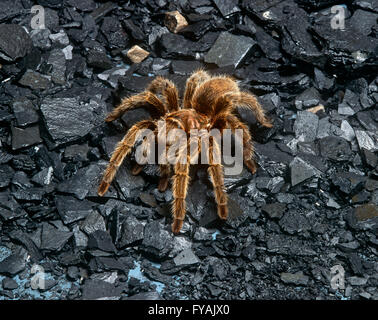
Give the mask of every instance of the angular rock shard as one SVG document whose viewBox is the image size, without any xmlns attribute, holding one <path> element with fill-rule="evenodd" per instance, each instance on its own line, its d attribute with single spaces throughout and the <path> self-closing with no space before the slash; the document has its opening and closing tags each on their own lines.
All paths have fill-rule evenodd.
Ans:
<svg viewBox="0 0 378 320">
<path fill-rule="evenodd" d="M 315 176 L 320 177 L 321 173 L 320 171 L 311 165 L 307 163 L 297 156 L 290 164 L 291 176 L 291 182 L 292 186 L 294 186 L 310 178 Z"/>
<path fill-rule="evenodd" d="M 6 61 L 13 62 L 29 53 L 32 47 L 32 42 L 29 35 L 22 26 L 14 24 L 0 24 L 0 57 Z"/>
<path fill-rule="evenodd" d="M 205 57 L 205 62 L 210 63 L 215 63 L 219 67 L 232 66 L 236 68 L 239 66 L 248 55 L 256 44 L 256 42 L 251 38 L 244 36 L 240 36 L 234 35 L 228 32 L 222 32 L 217 39 Z"/>
<path fill-rule="evenodd" d="M 105 112 L 105 105 L 96 103 L 94 100 L 87 104 L 80 103 L 79 98 L 44 98 L 40 107 L 42 113 L 49 133 L 54 140 L 58 145 L 61 144 L 78 140 L 86 135 L 98 124 L 102 123 Z"/>
</svg>

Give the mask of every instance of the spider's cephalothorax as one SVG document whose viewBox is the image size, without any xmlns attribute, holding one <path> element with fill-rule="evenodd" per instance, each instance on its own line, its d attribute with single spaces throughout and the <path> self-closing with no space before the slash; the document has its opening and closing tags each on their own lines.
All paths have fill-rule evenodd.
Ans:
<svg viewBox="0 0 378 320">
<path fill-rule="evenodd" d="M 202 69 L 193 73 L 187 80 L 182 104 L 179 103 L 178 91 L 171 81 L 162 77 L 158 77 L 151 82 L 145 91 L 122 100 L 121 104 L 107 116 L 106 121 L 110 122 L 122 116 L 124 112 L 137 107 L 148 106 L 155 109 L 160 116 L 153 120 L 142 120 L 131 127 L 125 136 L 118 144 L 113 153 L 98 190 L 98 194 L 102 196 L 106 193 L 120 165 L 132 149 L 138 137 L 138 133 L 143 129 L 150 129 L 158 136 L 157 129 L 159 120 L 165 120 L 166 132 L 171 129 L 181 129 L 188 133 L 191 129 L 206 130 L 217 129 L 221 132 L 225 129 L 241 129 L 243 133 L 243 162 L 253 174 L 256 170 L 256 165 L 253 159 L 254 150 L 250 133 L 247 126 L 235 115 L 236 106 L 245 107 L 251 109 L 260 123 L 266 127 L 272 127 L 256 97 L 249 92 L 241 91 L 235 81 L 231 77 L 223 76 L 211 76 Z M 173 219 L 172 230 L 176 234 L 181 230 L 186 211 L 185 202 L 189 181 L 189 173 L 190 159 L 186 148 L 184 153 L 177 156 L 187 158 L 185 163 L 178 161 L 173 165 L 174 173 L 172 181 L 173 195 L 174 200 L 172 206 Z M 220 154 L 221 150 L 215 139 L 209 139 L 209 153 L 208 172 L 213 185 L 218 214 L 221 219 L 227 219 L 228 214 L 227 203 L 227 196 L 224 189 L 223 165 L 213 160 L 212 154 Z M 161 175 L 158 187 L 159 191 L 165 191 L 168 186 L 171 169 L 171 164 L 159 164 Z M 133 169 L 132 173 L 137 174 L 142 170 L 142 166 L 137 164 Z"/>
</svg>

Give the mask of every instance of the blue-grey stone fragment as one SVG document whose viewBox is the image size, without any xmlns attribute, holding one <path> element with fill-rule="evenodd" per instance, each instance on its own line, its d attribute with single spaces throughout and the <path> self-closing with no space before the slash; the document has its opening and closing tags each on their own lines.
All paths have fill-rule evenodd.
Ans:
<svg viewBox="0 0 378 320">
<path fill-rule="evenodd" d="M 217 67 L 234 66 L 236 69 L 246 57 L 251 50 L 257 43 L 252 39 L 248 37 L 244 36 L 237 36 L 227 32 L 222 32 L 219 36 L 216 41 L 208 52 L 205 57 L 205 62 L 210 63 L 214 63 L 219 66 Z"/>
</svg>

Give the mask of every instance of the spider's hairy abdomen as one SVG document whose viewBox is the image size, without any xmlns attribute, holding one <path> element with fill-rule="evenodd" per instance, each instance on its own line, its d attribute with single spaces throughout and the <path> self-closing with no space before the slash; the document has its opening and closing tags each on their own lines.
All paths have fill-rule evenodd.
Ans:
<svg viewBox="0 0 378 320">
<path fill-rule="evenodd" d="M 154 110 L 158 115 L 154 119 L 141 121 L 132 126 L 114 150 L 99 187 L 98 193 L 101 197 L 106 193 L 119 167 L 125 158 L 131 151 L 141 130 L 150 129 L 149 137 L 154 135 L 158 141 L 165 140 L 171 129 L 183 129 L 190 138 L 182 144 L 177 152 L 177 162 L 173 165 L 174 173 L 172 180 L 172 189 L 173 193 L 172 212 L 173 217 L 172 230 L 175 234 L 179 233 L 183 225 L 186 211 L 186 198 L 190 179 L 189 170 L 192 160 L 198 159 L 201 152 L 208 152 L 208 173 L 213 187 L 218 216 L 223 220 L 228 218 L 227 195 L 225 191 L 223 167 L 216 159 L 221 159 L 221 145 L 211 134 L 211 129 L 217 129 L 223 134 L 225 129 L 230 129 L 234 134 L 237 129 L 242 130 L 243 136 L 243 162 L 252 173 L 256 173 L 256 165 L 253 159 L 254 149 L 251 135 L 248 128 L 233 112 L 237 106 L 243 106 L 253 111 L 257 119 L 264 127 L 272 127 L 255 95 L 240 90 L 236 81 L 229 76 L 210 76 L 205 70 L 198 70 L 188 78 L 182 103 L 180 106 L 178 91 L 173 82 L 162 77 L 155 78 L 143 92 L 124 99 L 119 106 L 112 111 L 105 120 L 109 122 L 119 118 L 126 112 L 134 108 L 145 106 Z M 168 186 L 171 169 L 171 163 L 159 162 L 161 176 L 158 187 L 159 191 L 164 192 Z M 195 145 L 196 135 L 190 135 L 192 129 L 197 129 L 208 141 L 207 147 L 195 146 L 193 154 L 190 147 Z M 137 163 L 132 171 L 133 175 L 141 172 L 143 165 Z M 146 148 L 152 147 L 152 143 L 148 138 L 141 143 Z M 160 120 L 164 124 L 159 128 Z M 186 150 L 190 150 L 189 155 Z M 169 148 L 169 144 L 165 148 Z"/>
</svg>

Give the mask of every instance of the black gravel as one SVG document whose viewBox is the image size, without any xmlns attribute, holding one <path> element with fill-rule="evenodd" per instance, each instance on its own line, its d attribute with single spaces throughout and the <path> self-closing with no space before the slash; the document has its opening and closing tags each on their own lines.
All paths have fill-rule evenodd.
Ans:
<svg viewBox="0 0 378 320">
<path fill-rule="evenodd" d="M 332 30 L 332 6 L 342 2 L 330 0 L 247 1 L 189 0 L 98 1 L 50 0 L 37 1 L 45 10 L 45 29 L 31 30 L 33 0 L 0 1 L 0 299 L 371 299 L 378 300 L 378 71 L 378 9 L 376 1 L 345 0 L 345 30 Z M 212 189 L 204 166 L 193 167 L 187 203 L 187 216 L 180 236 L 171 234 L 170 189 L 163 193 L 157 191 L 158 167 L 147 165 L 139 176 L 131 176 L 132 158 L 125 161 L 105 198 L 97 197 L 96 190 L 110 154 L 127 129 L 136 122 L 150 116 L 148 110 L 138 109 L 112 124 L 105 124 L 104 117 L 125 96 L 141 91 L 156 75 L 165 76 L 176 82 L 182 92 L 188 74 L 201 67 L 214 74 L 229 74 L 238 79 L 242 88 L 256 93 L 275 126 L 267 131 L 259 127 L 251 113 L 240 109 L 240 118 L 249 125 L 255 141 L 256 157 L 259 167 L 254 176 L 245 169 L 240 175 L 224 178 L 229 197 L 230 219 L 222 224 L 217 216 Z M 176 10 L 183 14 L 189 24 L 176 35 L 164 27 L 164 13 Z M 125 53 L 135 44 L 151 53 L 142 63 L 132 65 Z M 331 288 L 332 266 L 341 265 L 345 272 L 345 288 Z M 307 109 L 320 106 L 316 114 Z"/>
</svg>

